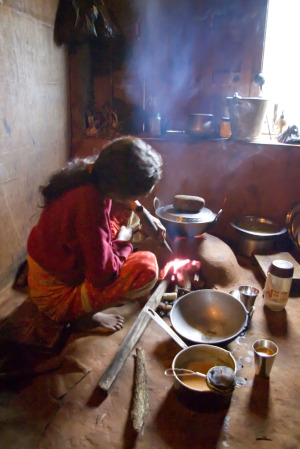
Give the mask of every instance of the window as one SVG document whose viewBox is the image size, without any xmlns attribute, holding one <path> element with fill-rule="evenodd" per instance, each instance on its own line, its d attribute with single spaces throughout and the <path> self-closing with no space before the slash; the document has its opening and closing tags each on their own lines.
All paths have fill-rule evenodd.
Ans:
<svg viewBox="0 0 300 449">
<path fill-rule="evenodd" d="M 300 59 L 299 54 L 300 32 L 300 0 L 269 0 L 266 35 L 263 64 L 263 72 L 265 79 L 265 84 L 263 87 L 263 95 L 270 100 L 268 116 L 270 122 L 273 122 L 274 116 L 274 105 L 278 105 L 277 120 L 283 110 L 288 126 L 297 125 L 300 132 Z"/>
</svg>

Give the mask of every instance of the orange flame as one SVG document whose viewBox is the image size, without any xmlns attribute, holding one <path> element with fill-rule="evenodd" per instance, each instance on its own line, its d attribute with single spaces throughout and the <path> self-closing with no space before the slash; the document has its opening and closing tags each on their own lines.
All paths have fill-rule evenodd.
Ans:
<svg viewBox="0 0 300 449">
<path fill-rule="evenodd" d="M 200 267 L 200 261 L 193 260 L 187 259 L 174 259 L 166 264 L 164 268 L 161 271 L 160 276 L 163 280 L 171 269 L 173 273 L 172 281 L 174 278 L 175 274 L 178 279 L 178 280 L 182 280 L 183 276 L 182 272 L 185 271 L 191 271 L 195 273 L 195 272 L 199 271 Z"/>
</svg>

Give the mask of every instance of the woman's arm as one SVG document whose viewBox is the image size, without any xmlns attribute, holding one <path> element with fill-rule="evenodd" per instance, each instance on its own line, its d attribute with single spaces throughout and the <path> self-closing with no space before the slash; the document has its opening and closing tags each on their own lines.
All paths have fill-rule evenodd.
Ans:
<svg viewBox="0 0 300 449">
<path fill-rule="evenodd" d="M 86 186 L 86 188 L 81 190 L 82 197 L 78 199 L 80 205 L 76 219 L 76 230 L 85 265 L 85 275 L 91 284 L 97 288 L 103 287 L 111 283 L 117 278 L 126 259 L 133 249 L 131 242 L 118 240 L 112 241 L 110 225 L 110 215 L 111 201 L 103 201 L 95 188 L 91 186 Z"/>
</svg>

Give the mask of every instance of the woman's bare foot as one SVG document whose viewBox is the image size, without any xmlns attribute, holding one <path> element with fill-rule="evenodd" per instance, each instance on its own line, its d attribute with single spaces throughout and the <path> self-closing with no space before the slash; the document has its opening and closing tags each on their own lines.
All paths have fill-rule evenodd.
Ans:
<svg viewBox="0 0 300 449">
<path fill-rule="evenodd" d="M 80 332 L 84 331 L 91 332 L 97 332 L 102 333 L 115 332 L 123 328 L 124 324 L 124 319 L 121 315 L 107 314 L 100 312 L 98 312 L 92 315 L 90 314 L 77 319 L 73 324 L 72 327 L 74 331 L 78 331 Z"/>
</svg>

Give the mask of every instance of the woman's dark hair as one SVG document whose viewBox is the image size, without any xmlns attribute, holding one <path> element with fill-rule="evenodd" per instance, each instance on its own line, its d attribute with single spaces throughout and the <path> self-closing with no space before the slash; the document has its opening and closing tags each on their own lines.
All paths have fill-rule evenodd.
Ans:
<svg viewBox="0 0 300 449">
<path fill-rule="evenodd" d="M 99 155 L 83 159 L 78 158 L 71 161 L 63 168 L 54 173 L 50 178 L 48 184 L 40 187 L 40 191 L 43 195 L 44 205 L 57 198 L 65 192 L 81 185 L 93 184 L 107 197 L 112 194 L 119 198 L 139 197 L 148 193 L 161 177 L 162 171 L 162 158 L 153 148 L 141 139 L 136 137 L 127 136 L 125 137 L 117 138 L 106 146 Z"/>
</svg>

